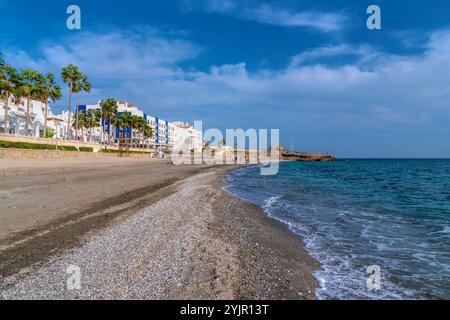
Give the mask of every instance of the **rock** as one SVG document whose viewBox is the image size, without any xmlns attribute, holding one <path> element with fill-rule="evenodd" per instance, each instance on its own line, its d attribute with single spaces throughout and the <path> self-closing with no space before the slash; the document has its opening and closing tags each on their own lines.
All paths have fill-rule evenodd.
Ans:
<svg viewBox="0 0 450 320">
<path fill-rule="evenodd" d="M 306 153 L 293 152 L 287 151 L 283 151 L 285 152 L 281 152 L 280 159 L 282 160 L 295 161 L 316 162 L 333 162 L 337 160 L 337 159 L 328 154 Z"/>
</svg>

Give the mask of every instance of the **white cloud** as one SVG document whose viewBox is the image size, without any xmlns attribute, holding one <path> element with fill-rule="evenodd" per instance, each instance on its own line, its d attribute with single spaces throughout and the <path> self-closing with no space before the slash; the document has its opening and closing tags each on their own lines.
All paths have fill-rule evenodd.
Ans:
<svg viewBox="0 0 450 320">
<path fill-rule="evenodd" d="M 213 13 L 218 14 L 234 16 L 238 18 L 273 25 L 291 27 L 307 27 L 316 29 L 325 32 L 337 31 L 342 29 L 345 25 L 347 18 L 341 13 L 322 12 L 310 11 L 300 11 L 284 8 L 275 7 L 266 3 L 251 1 L 246 2 L 231 0 L 205 0 L 201 1 L 185 0 L 184 3 L 186 9 L 191 10 L 204 10 L 209 13 Z"/>
<path fill-rule="evenodd" d="M 169 39 L 162 36 L 153 30 L 143 28 L 125 32 L 116 31 L 108 33 L 96 34 L 87 32 L 66 38 L 63 42 L 58 43 L 52 42 L 43 43 L 40 49 L 42 58 L 37 59 L 20 50 L 6 51 L 5 55 L 8 61 L 14 65 L 21 68 L 30 67 L 40 70 L 59 69 L 70 63 L 77 65 L 82 70 L 86 70 L 91 77 L 98 79 L 158 79 L 162 77 L 175 76 L 178 72 L 176 64 L 183 61 L 192 59 L 198 55 L 201 49 L 190 42 L 180 39 Z"/>
<path fill-rule="evenodd" d="M 95 89 L 86 102 L 92 102 L 110 96 L 135 102 L 148 113 L 156 113 L 170 120 L 185 119 L 210 119 L 209 125 L 253 127 L 278 127 L 283 129 L 285 134 L 312 134 L 318 128 L 339 132 L 354 130 L 359 134 L 373 130 L 381 134 L 387 128 L 394 130 L 399 126 L 403 128 L 416 128 L 411 139 L 425 139 L 430 131 L 447 130 L 450 117 L 450 30 L 432 33 L 423 53 L 412 55 L 393 55 L 379 52 L 369 46 L 355 46 L 347 44 L 313 49 L 296 55 L 288 66 L 280 70 L 263 69 L 251 73 L 244 63 L 214 66 L 205 71 L 179 67 L 181 62 L 187 62 L 201 51 L 199 47 L 185 40 L 177 39 L 167 39 L 159 35 L 150 35 L 143 33 L 82 34 L 63 43 L 43 43 L 38 59 L 16 50 L 4 53 L 10 63 L 40 68 L 44 71 L 55 70 L 68 63 L 76 64 L 91 77 Z M 354 61 L 344 65 L 332 66 L 322 63 L 320 59 L 351 54 Z M 326 141 L 316 144 L 319 151 L 334 151 L 320 146 L 329 146 Z M 450 155 L 449 147 L 441 146 Z M 410 148 L 416 148 L 415 144 L 410 141 Z"/>
<path fill-rule="evenodd" d="M 373 60 L 378 54 L 375 50 L 368 45 L 355 46 L 343 43 L 339 45 L 331 46 L 325 46 L 312 49 L 301 53 L 292 57 L 290 65 L 292 67 L 296 67 L 300 66 L 304 64 L 310 64 L 319 61 L 324 58 L 330 58 L 338 56 L 350 56 L 354 58 L 362 59 L 367 60 Z"/>
<path fill-rule="evenodd" d="M 415 108 L 423 109 L 446 106 L 450 93 L 450 73 L 447 69 L 450 64 L 450 31 L 432 34 L 424 54 L 405 56 L 384 54 L 364 45 L 357 47 L 347 44 L 313 49 L 296 55 L 287 67 L 281 70 L 261 70 L 249 73 L 244 63 L 216 66 L 212 66 L 208 72 L 180 68 L 178 63 L 191 60 L 200 53 L 199 47 L 185 40 L 175 39 L 169 40 L 159 35 L 136 32 L 115 32 L 103 34 L 80 34 L 62 43 L 43 43 L 39 59 L 20 51 L 7 51 L 4 56 L 12 64 L 21 67 L 33 67 L 43 71 L 58 70 L 69 63 L 75 63 L 93 79 L 111 83 L 104 90 L 115 86 L 124 97 L 128 92 L 143 103 L 147 97 L 159 105 L 173 107 L 189 105 L 195 106 L 214 105 L 233 107 L 238 103 L 260 107 L 284 104 L 285 108 L 307 107 L 311 105 L 320 105 L 324 107 L 345 106 L 356 109 L 368 106 L 372 108 L 389 105 L 407 112 Z M 332 67 L 321 63 L 321 59 L 341 55 L 355 56 L 354 63 Z"/>
<path fill-rule="evenodd" d="M 264 4 L 253 9 L 249 9 L 243 16 L 249 19 L 264 23 L 282 26 L 305 27 L 309 27 L 321 30 L 327 32 L 339 30 L 343 27 L 346 20 L 344 16 L 340 14 L 316 12 L 297 12 L 284 9 L 277 9 L 267 4 Z"/>
</svg>

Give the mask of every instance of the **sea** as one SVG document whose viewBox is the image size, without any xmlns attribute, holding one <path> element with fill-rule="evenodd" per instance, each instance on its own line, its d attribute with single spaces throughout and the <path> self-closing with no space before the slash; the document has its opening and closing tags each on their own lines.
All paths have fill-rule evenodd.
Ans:
<svg viewBox="0 0 450 320">
<path fill-rule="evenodd" d="M 321 299 L 450 299 L 450 160 L 396 159 L 345 159 L 335 162 L 282 162 L 277 176 L 261 176 L 259 165 L 241 168 L 230 173 L 226 178 L 226 190 L 242 199 L 260 205 L 268 215 L 288 225 L 290 230 L 302 237 L 307 250 L 322 266 L 313 274 L 320 286 L 314 294 Z"/>
</svg>

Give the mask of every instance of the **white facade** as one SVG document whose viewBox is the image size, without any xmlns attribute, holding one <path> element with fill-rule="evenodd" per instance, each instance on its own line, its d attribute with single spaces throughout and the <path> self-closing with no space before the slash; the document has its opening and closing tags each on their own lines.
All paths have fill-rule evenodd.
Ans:
<svg viewBox="0 0 450 320">
<path fill-rule="evenodd" d="M 147 122 L 152 129 L 153 136 L 150 139 L 150 143 L 156 145 L 159 149 L 171 149 L 174 147 L 174 143 L 175 125 L 172 123 L 162 119 L 152 116 L 147 115 Z"/>
<path fill-rule="evenodd" d="M 157 143 L 157 138 L 156 134 L 157 130 L 157 121 L 156 117 L 151 116 L 147 116 L 147 118 L 146 120 L 148 124 L 151 128 L 152 132 L 152 136 L 148 139 L 148 142 L 152 145 L 156 145 Z"/>
<path fill-rule="evenodd" d="M 157 135 L 158 133 L 157 142 L 162 146 L 167 146 L 168 144 L 168 132 L 167 134 L 168 126 L 168 122 L 164 120 L 160 119 L 158 119 L 158 128 Z"/>
<path fill-rule="evenodd" d="M 133 116 L 138 116 L 143 118 L 144 116 L 144 112 L 138 109 L 139 108 L 135 105 L 124 101 L 118 101 L 117 105 L 118 107 L 118 111 L 119 113 L 123 112 L 127 112 L 131 114 Z"/>
<path fill-rule="evenodd" d="M 174 122 L 174 149 L 179 150 L 191 150 L 193 149 L 198 150 L 202 150 L 203 144 L 203 134 L 201 131 L 197 130 L 191 125 L 187 123 L 179 122 Z"/>
<path fill-rule="evenodd" d="M 202 137 L 202 132 L 194 129 L 191 125 L 181 122 L 176 122 L 172 123 L 154 116 L 147 115 L 135 105 L 122 101 L 118 101 L 118 113 L 128 112 L 132 115 L 145 118 L 152 129 L 153 136 L 144 142 L 157 150 L 169 150 L 173 148 L 192 149 L 201 149 L 203 144 Z M 26 98 L 16 102 L 13 96 L 9 101 L 8 131 L 12 134 L 25 135 L 26 108 L 27 104 Z M 29 131 L 29 137 L 44 137 L 45 103 L 34 99 L 30 102 Z M 49 105 L 47 117 L 47 127 L 55 133 L 54 138 L 63 139 L 67 136 L 68 124 L 68 112 L 64 111 L 59 115 L 54 115 Z M 101 127 L 96 127 L 91 129 L 86 128 L 78 131 L 79 140 L 84 142 L 101 143 Z M 4 131 L 4 101 L 0 100 L 0 133 Z M 78 106 L 80 112 L 85 111 L 100 109 L 100 102 L 96 104 Z M 116 129 L 112 128 L 111 135 L 114 137 Z M 75 115 L 71 114 L 71 122 L 73 122 Z M 72 128 L 72 137 L 75 137 L 74 130 Z"/>
<path fill-rule="evenodd" d="M 169 122 L 168 125 L 168 146 L 169 144 L 170 148 L 173 148 L 175 144 L 175 127 L 176 127 L 174 123 Z"/>
<path fill-rule="evenodd" d="M 21 135 L 25 135 L 27 104 L 27 99 L 23 98 L 20 101 L 15 99 L 14 97 L 10 97 L 8 105 L 8 132 L 6 133 Z M 28 135 L 31 137 L 44 137 L 45 115 L 45 103 L 35 99 L 30 100 L 29 123 L 29 130 Z M 65 114 L 56 116 L 52 112 L 50 106 L 48 107 L 47 124 L 48 129 L 53 130 L 56 138 L 63 138 L 67 129 L 67 123 L 63 123 L 65 119 L 67 121 Z M 5 101 L 0 100 L 0 132 L 5 132 Z"/>
</svg>

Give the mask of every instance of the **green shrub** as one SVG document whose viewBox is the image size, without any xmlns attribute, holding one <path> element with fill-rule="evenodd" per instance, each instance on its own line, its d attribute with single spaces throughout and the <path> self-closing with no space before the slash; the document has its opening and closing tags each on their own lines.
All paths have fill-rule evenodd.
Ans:
<svg viewBox="0 0 450 320">
<path fill-rule="evenodd" d="M 0 140 L 0 148 L 14 148 L 21 149 L 42 150 L 56 150 L 56 145 L 50 144 L 38 144 L 34 143 L 20 142 L 4 141 Z M 65 151 L 78 151 L 77 147 L 73 146 L 58 146 L 58 150 Z"/>
<path fill-rule="evenodd" d="M 78 151 L 77 147 L 73 146 L 58 146 L 58 150 L 63 151 Z"/>
<path fill-rule="evenodd" d="M 9 148 L 11 147 L 11 143 L 8 141 L 1 141 L 0 139 L 0 148 Z"/>
<path fill-rule="evenodd" d="M 152 151 L 147 151 L 141 152 L 143 151 L 129 151 L 128 153 L 131 154 L 150 154 L 155 153 Z M 120 151 L 115 149 L 104 149 L 100 151 L 104 153 L 120 153 Z M 124 154 L 126 154 L 127 153 L 124 149 L 122 152 Z"/>
<path fill-rule="evenodd" d="M 27 143 L 23 143 L 19 146 L 18 147 L 16 143 L 16 148 L 30 149 L 41 150 L 55 150 L 56 148 L 56 146 L 55 145 L 45 144 L 35 144 Z"/>
<path fill-rule="evenodd" d="M 52 137 L 56 136 L 56 132 L 51 129 L 47 129 L 47 132 L 42 132 L 41 134 L 41 138 L 54 138 Z"/>
<path fill-rule="evenodd" d="M 81 152 L 93 152 L 93 147 L 80 147 L 79 150 Z"/>
<path fill-rule="evenodd" d="M 0 142 L 0 147 L 3 148 L 11 148 L 26 149 L 47 150 L 55 150 L 55 146 L 54 145 L 46 144 L 37 144 L 22 142 L 1 141 Z"/>
<path fill-rule="evenodd" d="M 102 149 L 101 152 L 106 153 L 117 153 L 121 152 L 119 150 L 111 149 Z"/>
</svg>

